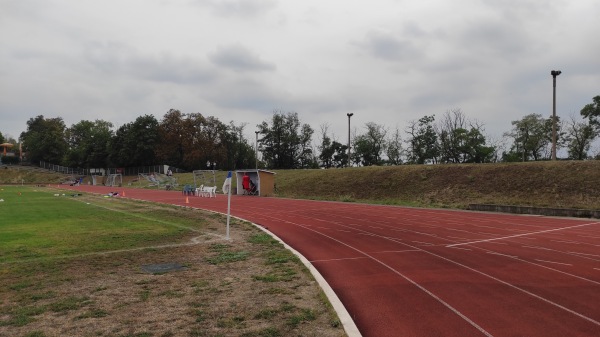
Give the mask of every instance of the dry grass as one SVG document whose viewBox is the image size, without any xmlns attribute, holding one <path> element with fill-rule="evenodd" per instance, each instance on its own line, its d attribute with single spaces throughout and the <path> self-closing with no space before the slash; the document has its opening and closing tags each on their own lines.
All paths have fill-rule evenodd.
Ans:
<svg viewBox="0 0 600 337">
<path fill-rule="evenodd" d="M 0 336 L 166 336 L 346 336 L 339 321 L 315 281 L 299 260 L 280 244 L 258 229 L 247 223 L 236 221 L 232 223 L 232 239 L 228 241 L 216 235 L 223 231 L 223 218 L 219 215 L 188 209 L 144 203 L 142 208 L 145 212 L 162 213 L 166 218 L 180 216 L 192 223 L 202 223 L 203 235 L 191 232 L 174 246 L 57 258 L 50 258 L 40 261 L 23 261 L 0 265 Z M 154 274 L 143 271 L 143 265 L 177 263 L 186 267 L 182 270 Z M 119 198 L 120 206 L 113 201 L 113 206 L 131 210 L 135 202 Z M 100 197 L 84 196 L 90 202 L 104 202 Z"/>
<path fill-rule="evenodd" d="M 369 167 L 345 169 L 315 170 L 277 170 L 276 180 L 279 196 L 285 197 L 350 201 L 390 204 L 421 206 L 464 208 L 471 203 L 483 203 L 590 209 L 600 209 L 600 161 L 561 161 L 555 162 L 506 163 L 498 164 L 424 165 L 408 165 L 389 167 Z"/>
<path fill-rule="evenodd" d="M 69 176 L 59 173 L 54 173 L 42 170 L 33 169 L 29 167 L 11 166 L 4 166 L 0 168 L 0 184 L 45 184 L 52 183 L 57 184 L 66 181 Z"/>
</svg>

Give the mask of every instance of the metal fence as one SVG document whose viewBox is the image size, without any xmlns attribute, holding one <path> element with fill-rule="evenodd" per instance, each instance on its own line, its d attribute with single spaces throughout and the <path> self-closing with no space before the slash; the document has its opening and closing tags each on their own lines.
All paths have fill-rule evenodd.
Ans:
<svg viewBox="0 0 600 337">
<path fill-rule="evenodd" d="M 159 173 L 166 174 L 169 169 L 170 168 L 173 173 L 186 173 L 186 171 L 167 165 L 139 166 L 141 167 L 113 168 L 93 168 L 89 169 L 77 168 L 71 168 L 49 163 L 40 160 L 40 167 L 46 169 L 66 174 L 75 175 L 100 175 L 102 176 L 110 174 L 115 174 L 119 173 L 125 176 L 136 176 L 140 173 L 148 174 L 155 173 Z"/>
<path fill-rule="evenodd" d="M 88 175 L 85 169 L 77 168 L 71 168 L 59 165 L 49 163 L 42 161 L 40 161 L 40 167 L 49 170 L 65 174 L 76 175 Z"/>
</svg>

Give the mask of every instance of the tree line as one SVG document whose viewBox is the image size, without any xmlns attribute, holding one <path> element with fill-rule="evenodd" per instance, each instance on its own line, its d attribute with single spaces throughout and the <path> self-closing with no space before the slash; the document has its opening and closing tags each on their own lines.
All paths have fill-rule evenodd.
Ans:
<svg viewBox="0 0 600 337">
<path fill-rule="evenodd" d="M 165 164 L 185 170 L 204 169 L 208 168 L 230 170 L 256 167 L 272 169 L 333 168 L 358 166 L 416 164 L 508 162 L 515 161 L 548 160 L 551 155 L 553 118 L 533 113 L 511 123 L 512 129 L 502 136 L 511 144 L 506 148 L 484 136 L 483 124 L 469 118 L 459 109 L 447 110 L 438 120 L 433 114 L 410 122 L 404 130 L 395 129 L 373 122 L 366 123 L 362 132 L 355 131 L 351 138 L 351 148 L 331 135 L 327 124 L 320 126 L 319 140 L 313 146 L 314 128 L 300 121 L 298 113 L 275 110 L 271 118 L 258 125 L 256 148 L 244 135 L 245 123 L 223 123 L 217 117 L 194 113 L 186 114 L 171 108 L 160 121 L 151 115 L 144 115 L 116 129 L 112 123 L 102 120 L 83 120 L 67 128 L 62 118 L 46 118 L 42 115 L 27 120 L 27 129 L 18 139 L 28 160 L 34 163 L 44 161 L 76 168 L 132 167 Z M 579 119 L 573 116 L 566 122 L 557 118 L 557 147 L 566 149 L 568 159 L 578 160 L 591 159 L 589 153 L 592 142 L 600 135 L 600 95 L 581 110 Z M 0 142 L 18 143 L 13 138 L 5 139 L 0 132 Z M 11 151 L 18 152 L 19 147 L 15 145 Z"/>
</svg>

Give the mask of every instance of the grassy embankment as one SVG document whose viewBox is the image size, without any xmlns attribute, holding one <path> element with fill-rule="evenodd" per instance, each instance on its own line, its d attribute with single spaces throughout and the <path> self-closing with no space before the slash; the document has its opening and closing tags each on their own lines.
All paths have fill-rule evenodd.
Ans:
<svg viewBox="0 0 600 337">
<path fill-rule="evenodd" d="M 568 208 L 600 209 L 600 161 L 572 162 L 555 162 L 510 163 L 498 164 L 430 165 L 409 165 L 393 167 L 373 167 L 331 170 L 279 171 L 276 179 L 279 195 L 287 197 L 335 200 L 418 206 L 465 208 L 471 203 L 482 203 L 529 206 Z"/>
<path fill-rule="evenodd" d="M 388 167 L 371 167 L 319 170 L 276 170 L 277 196 L 281 197 L 344 201 L 432 207 L 466 208 L 470 203 L 481 203 L 528 206 L 567 208 L 600 209 L 600 161 L 560 161 L 554 162 L 503 163 L 497 164 L 427 165 L 407 165 Z M 193 174 L 176 174 L 180 185 L 193 183 Z M 132 182 L 136 177 L 124 177 L 124 185 L 144 187 L 146 182 Z M 220 189 L 227 172 L 217 172 L 216 183 Z M 25 183 L 45 182 L 39 178 L 35 180 L 25 179 Z M 0 183 L 8 181 L 0 171 Z M 20 178 L 13 178 L 13 182 L 18 183 Z"/>
</svg>

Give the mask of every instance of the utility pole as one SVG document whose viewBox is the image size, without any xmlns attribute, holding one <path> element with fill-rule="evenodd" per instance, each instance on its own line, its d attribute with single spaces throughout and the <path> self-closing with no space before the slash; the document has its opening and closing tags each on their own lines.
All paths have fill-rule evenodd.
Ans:
<svg viewBox="0 0 600 337">
<path fill-rule="evenodd" d="M 256 136 L 255 147 L 255 162 L 255 167 L 258 171 L 258 137 L 259 131 L 255 131 Z"/>
<path fill-rule="evenodd" d="M 556 159 L 557 135 L 557 130 L 556 101 L 556 77 L 561 74 L 561 70 L 553 70 L 552 69 L 551 74 L 553 78 L 553 113 L 552 118 L 553 116 L 552 125 L 552 160 L 555 161 Z"/>
<path fill-rule="evenodd" d="M 347 113 L 348 119 L 348 167 L 352 166 L 351 165 L 351 152 L 350 135 L 350 120 L 353 115 L 353 113 Z"/>
</svg>

